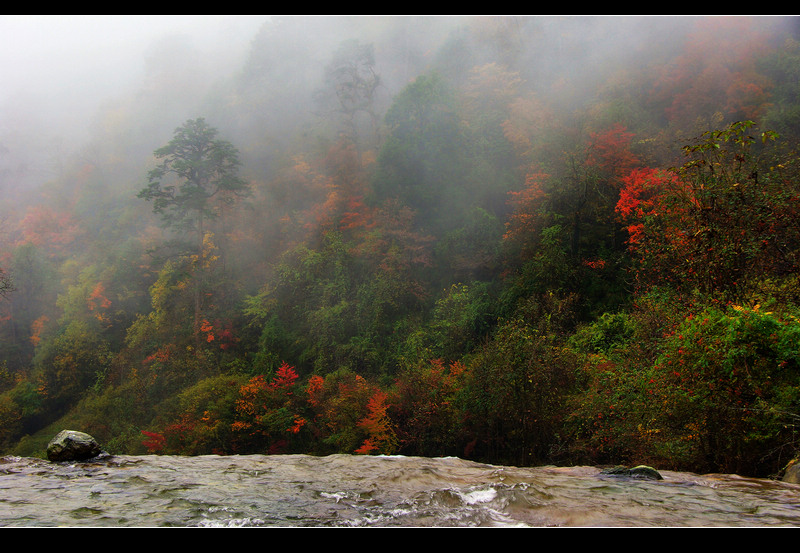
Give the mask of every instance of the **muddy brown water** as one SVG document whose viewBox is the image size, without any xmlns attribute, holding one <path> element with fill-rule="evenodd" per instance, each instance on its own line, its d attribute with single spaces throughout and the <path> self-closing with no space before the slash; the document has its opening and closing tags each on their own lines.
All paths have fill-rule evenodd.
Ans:
<svg viewBox="0 0 800 553">
<path fill-rule="evenodd" d="M 114 456 L 102 461 L 75 464 L 53 463 L 41 459 L 10 457 L 0 458 L 0 527 L 506 527 L 800 527 L 800 485 L 728 475 L 707 475 L 662 471 L 663 480 L 656 481 L 606 476 L 596 467 L 545 467 L 523 468 L 480 464 L 456 458 L 383 457 L 342 455 L 316 457 L 303 455 L 251 456 Z"/>
</svg>

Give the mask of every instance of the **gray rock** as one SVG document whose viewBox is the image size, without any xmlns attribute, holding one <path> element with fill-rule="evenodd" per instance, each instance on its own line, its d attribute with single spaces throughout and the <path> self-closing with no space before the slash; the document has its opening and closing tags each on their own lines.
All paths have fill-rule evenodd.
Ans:
<svg viewBox="0 0 800 553">
<path fill-rule="evenodd" d="M 607 476 L 620 476 L 640 479 L 659 480 L 664 479 L 658 471 L 651 467 L 643 465 L 641 465 L 631 468 L 619 466 L 603 470 L 600 474 Z"/>
<path fill-rule="evenodd" d="M 62 462 L 65 461 L 77 461 L 86 460 L 100 455 L 102 451 L 99 445 L 93 437 L 85 433 L 71 430 L 62 430 L 49 443 L 47 449 L 47 456 L 50 461 Z"/>
<path fill-rule="evenodd" d="M 789 483 L 796 484 L 800 484 L 800 460 L 794 459 L 789 465 L 786 469 L 783 477 L 782 481 Z"/>
</svg>

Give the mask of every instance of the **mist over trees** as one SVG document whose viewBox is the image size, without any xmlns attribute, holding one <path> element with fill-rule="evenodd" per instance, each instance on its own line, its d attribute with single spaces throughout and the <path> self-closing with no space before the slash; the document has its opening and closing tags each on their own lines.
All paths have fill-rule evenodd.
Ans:
<svg viewBox="0 0 800 553">
<path fill-rule="evenodd" d="M 28 94 L 19 68 L 0 106 L 0 452 L 38 456 L 54 433 L 68 427 L 91 433 L 112 453 L 236 454 L 265 453 L 449 455 L 506 464 L 648 463 L 664 468 L 774 476 L 799 452 L 795 423 L 800 415 L 800 236 L 796 142 L 800 139 L 797 19 L 776 17 L 403 17 L 229 17 L 172 20 L 177 33 L 155 34 L 133 55 L 107 35 L 88 50 L 116 54 L 116 64 L 76 56 Z M 122 22 L 167 30 L 170 18 L 34 18 L 43 30 L 105 24 L 123 38 Z M 70 49 L 56 42 L 44 52 L 55 61 Z M 0 23 L 12 35 L 24 21 L 6 16 Z"/>
</svg>

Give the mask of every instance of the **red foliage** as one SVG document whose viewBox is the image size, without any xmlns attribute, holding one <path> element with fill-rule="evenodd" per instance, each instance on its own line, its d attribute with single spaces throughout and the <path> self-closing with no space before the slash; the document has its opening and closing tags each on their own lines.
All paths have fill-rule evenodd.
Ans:
<svg viewBox="0 0 800 553">
<path fill-rule="evenodd" d="M 321 396 L 324 385 L 324 378 L 318 375 L 314 375 L 310 377 L 307 388 L 308 399 L 309 403 L 312 407 L 316 407 L 320 405 L 322 399 Z"/>
<path fill-rule="evenodd" d="M 622 178 L 623 187 L 620 191 L 620 195 L 616 209 L 625 219 L 633 218 L 641 218 L 647 215 L 654 213 L 668 187 L 674 190 L 680 185 L 675 174 L 652 168 L 639 168 L 631 171 Z"/>
<path fill-rule="evenodd" d="M 622 186 L 616 210 L 626 225 L 629 235 L 628 243 L 631 252 L 639 261 L 638 273 L 640 277 L 658 275 L 665 278 L 671 278 L 672 271 L 676 269 L 675 261 L 683 256 L 688 256 L 686 230 L 693 225 L 688 221 L 690 208 L 694 205 L 691 194 L 674 174 L 650 168 L 640 168 L 632 171 L 622 179 Z"/>
<path fill-rule="evenodd" d="M 769 35 L 745 18 L 701 18 L 686 44 L 683 54 L 665 66 L 653 88 L 652 97 L 657 103 L 663 104 L 666 117 L 679 125 L 690 125 L 699 117 L 707 117 L 723 108 L 728 117 L 740 119 L 755 117 L 761 113 L 769 99 L 769 84 L 755 68 L 756 61 L 766 51 Z"/>
<path fill-rule="evenodd" d="M 591 142 L 588 153 L 587 163 L 588 167 L 597 167 L 615 183 L 632 169 L 640 164 L 640 160 L 630 149 L 632 139 L 634 135 L 623 126 L 618 124 L 603 132 L 591 134 Z"/>
<path fill-rule="evenodd" d="M 295 394 L 298 376 L 294 368 L 284 362 L 278 369 L 275 376 L 270 382 L 262 375 L 257 375 L 240 388 L 239 397 L 236 403 L 237 420 L 232 423 L 231 427 L 234 432 L 238 433 L 245 448 L 250 447 L 258 449 L 264 447 L 283 450 L 290 445 L 289 435 L 298 435 L 305 426 L 307 421 L 302 415 L 303 407 L 303 398 Z"/>
<path fill-rule="evenodd" d="M 532 172 L 527 175 L 525 186 L 522 190 L 509 192 L 509 203 L 513 210 L 506 225 L 506 231 L 504 235 L 504 240 L 511 241 L 518 241 L 524 243 L 535 236 L 541 225 L 541 211 L 546 195 L 543 185 L 550 175 L 540 172 Z"/>
<path fill-rule="evenodd" d="M 221 350 L 227 350 L 234 346 L 237 341 L 230 323 L 217 320 L 214 324 L 204 319 L 201 323 L 200 330 L 206 337 L 206 343 L 216 342 Z"/>
<path fill-rule="evenodd" d="M 291 390 L 298 378 L 298 374 L 293 367 L 284 362 L 278 369 L 275 377 L 270 385 L 271 388 L 277 390 L 283 390 L 290 394 L 291 394 Z"/>
<path fill-rule="evenodd" d="M 148 450 L 151 454 L 159 452 L 163 450 L 166 444 L 166 438 L 161 434 L 153 432 L 145 431 L 143 429 L 142 433 L 149 439 L 143 441 L 142 443 Z"/>
<path fill-rule="evenodd" d="M 20 228 L 22 232 L 22 243 L 29 243 L 46 248 L 53 255 L 64 252 L 77 238 L 83 234 L 83 230 L 70 213 L 60 212 L 44 206 L 35 206 L 28 209 L 26 215 L 20 223 Z"/>
<path fill-rule="evenodd" d="M 367 403 L 368 415 L 358 422 L 358 426 L 368 433 L 362 445 L 355 450 L 355 454 L 369 454 L 373 452 L 384 453 L 393 453 L 397 443 L 393 427 L 387 413 L 388 409 L 387 394 L 381 390 L 376 390 Z"/>
<path fill-rule="evenodd" d="M 592 260 L 587 259 L 583 260 L 583 265 L 588 267 L 592 269 L 599 270 L 604 268 L 607 262 L 603 259 L 599 258 L 598 259 Z"/>
<path fill-rule="evenodd" d="M 766 170 L 761 174 L 750 164 L 748 127 L 747 123 L 731 125 L 730 129 L 705 133 L 698 144 L 685 149 L 693 158 L 677 171 L 664 172 L 648 168 L 631 171 L 624 179 L 616 210 L 628 228 L 630 250 L 637 260 L 637 275 L 641 283 L 661 283 L 689 293 L 695 290 L 722 299 L 739 301 L 768 277 L 790 274 L 800 264 L 789 245 L 800 242 L 796 221 L 797 204 L 793 184 Z"/>
<path fill-rule="evenodd" d="M 346 211 L 342 214 L 339 227 L 340 230 L 370 229 L 376 227 L 376 222 L 374 218 L 374 210 L 368 206 L 363 201 L 363 195 L 350 198 L 347 202 Z"/>
</svg>

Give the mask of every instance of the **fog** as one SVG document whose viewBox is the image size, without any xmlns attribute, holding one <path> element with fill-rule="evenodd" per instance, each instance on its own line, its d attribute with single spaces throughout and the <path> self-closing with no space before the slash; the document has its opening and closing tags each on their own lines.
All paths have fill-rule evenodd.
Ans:
<svg viewBox="0 0 800 553">
<path fill-rule="evenodd" d="M 145 73 L 146 56 L 154 44 L 169 37 L 184 37 L 201 50 L 205 61 L 212 67 L 221 67 L 241 58 L 246 51 L 255 33 L 267 18 L 262 17 L 100 16 L 4 16 L 0 20 L 0 67 L 3 83 L 0 99 L 3 103 L 28 101 L 45 115 L 72 121 L 77 125 L 101 103 L 139 85 Z"/>
<path fill-rule="evenodd" d="M 326 140 L 337 132 L 331 118 L 322 115 L 315 94 L 325 86 L 325 70 L 344 41 L 353 40 L 374 47 L 374 67 L 381 80 L 374 99 L 377 117 L 382 117 L 398 93 L 416 77 L 434 70 L 458 86 L 464 85 L 474 67 L 495 62 L 518 72 L 525 89 L 562 114 L 571 114 L 604 93 L 615 73 L 623 80 L 645 71 L 654 72 L 681 53 L 682 41 L 699 19 L 692 17 L 576 17 L 322 16 L 260 16 L 2 16 L 0 22 L 0 189 L 8 202 L 19 202 L 21 192 L 60 178 L 68 165 L 86 161 L 97 167 L 106 166 L 108 158 L 125 159 L 125 181 L 142 180 L 150 153 L 168 140 L 173 129 L 190 117 L 205 116 L 241 149 L 246 172 L 270 179 L 263 171 L 283 155 L 291 155 L 300 140 L 306 148 L 316 139 Z M 743 19 L 744 30 L 766 25 L 778 32 L 794 18 Z"/>
<path fill-rule="evenodd" d="M 370 41 L 385 24 L 398 28 L 393 18 L 284 17 L 256 16 L 5 16 L 0 18 L 0 143 L 2 176 L 13 175 L 17 185 L 32 186 L 52 177 L 56 166 L 94 140 L 105 140 L 96 132 L 108 112 L 122 109 L 131 113 L 131 103 L 137 102 L 137 125 L 146 125 L 142 118 L 147 110 L 167 112 L 152 113 L 154 128 L 173 129 L 188 117 L 200 116 L 198 104 L 209 101 L 207 95 L 214 86 L 229 87 L 243 70 L 265 23 L 273 29 L 263 46 L 266 57 L 274 49 L 277 64 L 284 63 L 286 67 L 269 67 L 273 74 L 266 74 L 267 94 L 281 95 L 281 85 L 294 107 L 273 104 L 274 113 L 264 117 L 278 117 L 280 124 L 295 125 L 285 117 L 294 110 L 308 115 L 311 106 L 296 105 L 309 99 L 334 48 L 347 37 Z M 424 36 L 433 25 L 450 29 L 459 19 L 443 18 L 424 18 L 414 24 L 419 34 L 406 36 L 409 41 L 420 39 L 420 48 L 431 48 L 446 35 Z M 394 82 L 391 69 L 384 76 L 385 82 L 401 87 L 410 77 L 403 73 L 401 83 Z M 151 149 L 157 147 L 168 134 L 152 136 Z M 302 99 L 294 86 L 306 87 Z"/>
<path fill-rule="evenodd" d="M 596 94 L 609 75 L 622 68 L 631 75 L 643 60 L 654 66 L 671 57 L 697 19 L 689 17 L 481 17 L 483 30 L 468 37 L 459 31 L 474 22 L 471 17 L 278 16 L 0 16 L 0 188 L 28 188 L 54 177 L 69 158 L 119 141 L 107 133 L 125 132 L 137 138 L 125 146 L 132 168 L 169 137 L 169 132 L 189 117 L 208 116 L 245 151 L 256 152 L 256 162 L 264 162 L 295 137 L 327 132 L 316 128 L 314 94 L 322 86 L 325 68 L 339 45 L 350 38 L 375 47 L 375 68 L 382 82 L 375 101 L 381 115 L 388 108 L 396 94 L 417 76 L 435 68 L 455 81 L 466 78 L 471 67 L 494 62 L 517 68 L 527 88 L 566 114 Z M 764 18 L 760 23 L 777 29 L 793 19 Z"/>
<path fill-rule="evenodd" d="M 0 19 L 0 73 L 2 80 L 0 91 L 0 141 L 4 148 L 3 166 L 6 170 L 24 167 L 26 180 L 36 181 L 49 176 L 51 168 L 43 165 L 41 156 L 31 159 L 32 152 L 43 148 L 56 157 L 68 155 L 90 138 L 91 128 L 100 106 L 117 100 L 141 87 L 147 70 L 148 58 L 159 43 L 168 40 L 182 40 L 198 49 L 210 71 L 229 66 L 241 58 L 265 17 L 55 16 L 5 16 Z"/>
</svg>

